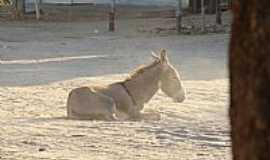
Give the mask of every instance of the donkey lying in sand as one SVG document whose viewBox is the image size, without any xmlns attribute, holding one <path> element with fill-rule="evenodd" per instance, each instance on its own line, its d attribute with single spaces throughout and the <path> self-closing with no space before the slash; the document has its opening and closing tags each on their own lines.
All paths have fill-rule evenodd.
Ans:
<svg viewBox="0 0 270 160">
<path fill-rule="evenodd" d="M 68 118 L 75 119 L 115 120 L 116 118 L 115 114 L 117 110 L 123 112 L 129 116 L 129 119 L 139 119 L 141 115 L 140 112 L 144 109 L 144 104 L 148 102 L 160 88 L 166 95 L 170 97 L 176 102 L 180 102 L 184 101 L 185 97 L 185 90 L 180 80 L 179 74 L 175 68 L 170 64 L 165 50 L 161 50 L 160 57 L 153 53 L 154 61 L 150 64 L 139 68 L 124 81 L 118 82 L 101 87 L 95 86 L 84 87 L 73 89 L 70 93 L 68 97 L 67 104 L 67 112 Z"/>
</svg>

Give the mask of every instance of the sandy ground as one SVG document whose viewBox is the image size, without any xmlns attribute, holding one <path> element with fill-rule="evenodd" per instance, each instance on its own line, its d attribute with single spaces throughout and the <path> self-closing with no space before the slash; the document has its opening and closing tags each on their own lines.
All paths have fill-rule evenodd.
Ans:
<svg viewBox="0 0 270 160">
<path fill-rule="evenodd" d="M 139 20 L 126 20 L 118 23 L 119 30 L 115 33 L 106 32 L 106 22 L 85 23 L 67 23 L 43 22 L 37 23 L 31 22 L 27 23 L 17 22 L 1 22 L 0 35 L 0 159 L 26 159 L 53 159 L 57 160 L 78 159 L 144 159 L 227 160 L 231 159 L 230 154 L 229 128 L 227 115 L 228 101 L 228 84 L 226 63 L 229 34 L 185 35 L 156 35 L 138 32 L 138 28 L 146 28 L 154 25 L 161 26 L 171 21 L 170 19 L 141 19 Z M 150 61 L 150 50 L 157 50 L 161 48 L 168 49 L 169 56 L 172 62 L 179 71 L 181 75 L 187 90 L 187 100 L 180 104 L 174 103 L 160 91 L 145 107 L 145 120 L 136 122 L 126 121 L 114 122 L 92 121 L 77 121 L 65 119 L 66 112 L 65 105 L 68 92 L 73 88 L 85 85 L 109 83 L 120 80 L 131 70 L 139 65 Z"/>
<path fill-rule="evenodd" d="M 155 159 L 212 160 L 230 159 L 230 149 L 229 132 L 227 120 L 227 105 L 228 99 L 227 84 L 227 80 L 197 81 L 185 81 L 188 98 L 184 103 L 180 104 L 173 103 L 170 99 L 160 92 L 157 94 L 145 108 L 146 120 L 137 122 L 122 121 L 118 122 L 86 121 L 65 120 L 65 105 L 68 91 L 73 88 L 93 84 L 101 84 L 113 82 L 123 78 L 125 76 L 107 76 L 77 79 L 40 86 L 22 87 L 1 87 L 0 90 L 0 122 L 1 126 L 0 133 L 0 154 L 2 159 L 114 159 Z M 162 116 L 160 120 L 156 119 L 158 115 Z"/>
</svg>

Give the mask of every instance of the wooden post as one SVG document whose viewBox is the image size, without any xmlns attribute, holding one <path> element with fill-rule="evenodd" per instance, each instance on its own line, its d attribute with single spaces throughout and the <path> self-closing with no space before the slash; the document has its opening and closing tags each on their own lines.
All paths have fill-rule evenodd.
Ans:
<svg viewBox="0 0 270 160">
<path fill-rule="evenodd" d="M 16 17 L 22 17 L 24 15 L 25 9 L 24 0 L 16 0 L 15 5 L 16 13 Z"/>
<path fill-rule="evenodd" d="M 116 0 L 112 0 L 111 7 L 111 9 L 109 13 L 109 30 L 110 32 L 114 32 L 115 30 L 115 12 L 116 8 L 115 10 Z"/>
<path fill-rule="evenodd" d="M 220 0 L 216 0 L 217 5 L 216 6 L 216 24 L 222 25 L 220 24 L 222 24 L 221 13 L 220 4 Z"/>
<path fill-rule="evenodd" d="M 39 20 L 40 18 L 40 13 L 39 0 L 35 0 L 35 5 L 36 19 Z"/>
<path fill-rule="evenodd" d="M 190 0 L 191 10 L 193 14 L 199 13 L 198 12 L 198 5 L 197 1 L 199 0 Z"/>
<path fill-rule="evenodd" d="M 178 5 L 177 14 L 176 12 L 177 16 L 176 14 L 177 22 L 177 31 L 180 35 L 181 31 L 182 25 L 182 0 L 178 0 Z"/>
<path fill-rule="evenodd" d="M 205 13 L 204 0 L 201 0 L 201 10 L 202 22 L 201 31 L 204 32 L 205 32 Z"/>
<path fill-rule="evenodd" d="M 208 13 L 212 14 L 216 13 L 216 10 L 217 0 L 209 0 L 209 8 Z"/>
<path fill-rule="evenodd" d="M 199 8 L 198 5 L 199 7 L 199 2 L 198 1 L 200 0 L 193 0 L 193 10 L 194 12 L 192 13 L 199 13 Z"/>
<path fill-rule="evenodd" d="M 233 0 L 229 0 L 229 8 L 232 9 L 233 4 Z"/>
</svg>

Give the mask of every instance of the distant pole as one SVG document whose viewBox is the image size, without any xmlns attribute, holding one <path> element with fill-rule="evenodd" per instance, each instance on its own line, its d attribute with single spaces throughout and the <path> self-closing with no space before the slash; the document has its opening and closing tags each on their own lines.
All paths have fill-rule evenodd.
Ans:
<svg viewBox="0 0 270 160">
<path fill-rule="evenodd" d="M 182 23 L 182 0 L 178 0 L 178 5 L 177 14 L 176 12 L 177 16 L 176 14 L 177 22 L 177 31 L 179 35 L 181 33 Z"/>
<path fill-rule="evenodd" d="M 216 24 L 222 25 L 220 24 L 222 24 L 221 13 L 220 4 L 220 0 L 216 0 Z"/>
<path fill-rule="evenodd" d="M 17 0 L 15 1 L 16 9 L 16 17 L 22 17 L 24 15 L 25 11 L 25 5 L 24 0 Z"/>
<path fill-rule="evenodd" d="M 192 1 L 189 1 L 193 3 L 191 4 L 192 6 L 191 5 L 192 9 L 192 13 L 194 14 L 198 13 L 198 0 L 190 0 Z"/>
<path fill-rule="evenodd" d="M 115 8 L 116 4 L 116 0 L 112 0 L 111 5 L 111 9 L 109 13 L 109 30 L 110 32 L 114 32 L 115 30 L 115 13 L 116 9 Z"/>
<path fill-rule="evenodd" d="M 39 0 L 35 0 L 35 5 L 36 19 L 39 20 L 40 18 L 40 13 Z"/>
<path fill-rule="evenodd" d="M 201 31 L 204 32 L 205 32 L 205 13 L 204 0 L 201 0 L 201 10 L 202 22 Z"/>
</svg>

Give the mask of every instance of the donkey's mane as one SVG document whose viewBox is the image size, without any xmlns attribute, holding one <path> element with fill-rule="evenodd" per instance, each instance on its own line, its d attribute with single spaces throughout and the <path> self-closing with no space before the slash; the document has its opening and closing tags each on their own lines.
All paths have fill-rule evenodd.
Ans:
<svg viewBox="0 0 270 160">
<path fill-rule="evenodd" d="M 145 70 L 150 69 L 160 63 L 160 61 L 158 60 L 156 60 L 151 63 L 147 65 L 141 65 L 138 67 L 128 75 L 128 77 L 123 81 L 128 81 L 132 79 L 137 77 L 145 72 Z"/>
</svg>

